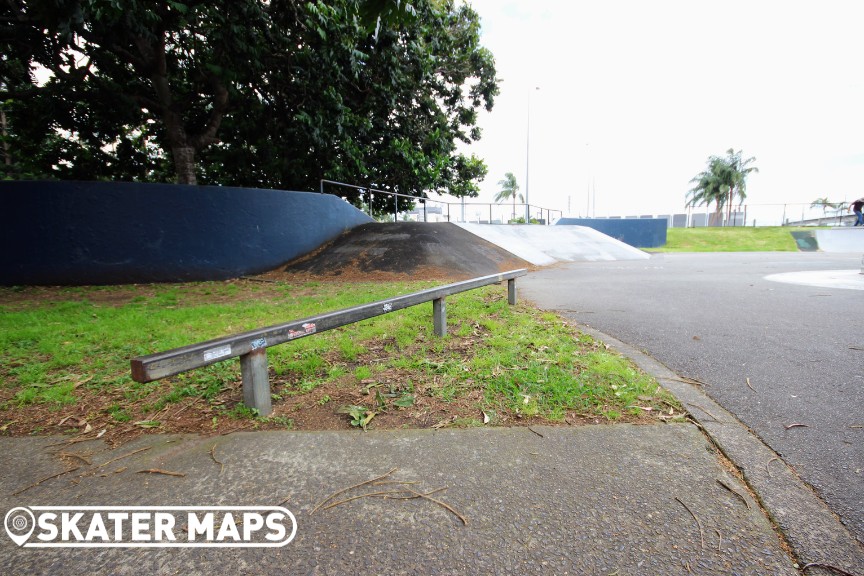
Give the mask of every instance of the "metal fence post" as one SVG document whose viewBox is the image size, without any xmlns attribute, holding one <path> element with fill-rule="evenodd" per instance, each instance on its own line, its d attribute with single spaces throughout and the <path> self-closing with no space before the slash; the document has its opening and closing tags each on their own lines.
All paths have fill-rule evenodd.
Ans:
<svg viewBox="0 0 864 576">
<path fill-rule="evenodd" d="M 441 337 L 445 336 L 447 331 L 446 320 L 446 305 L 445 298 L 433 299 L 433 314 L 434 332 L 436 336 Z"/>
<path fill-rule="evenodd" d="M 516 284 L 515 279 L 507 279 L 508 295 L 508 302 L 511 306 L 516 304 Z"/>
<path fill-rule="evenodd" d="M 266 348 L 261 348 L 240 356 L 241 369 L 244 404 L 250 408 L 256 409 L 260 416 L 268 416 L 272 411 L 272 406 L 267 365 Z"/>
</svg>

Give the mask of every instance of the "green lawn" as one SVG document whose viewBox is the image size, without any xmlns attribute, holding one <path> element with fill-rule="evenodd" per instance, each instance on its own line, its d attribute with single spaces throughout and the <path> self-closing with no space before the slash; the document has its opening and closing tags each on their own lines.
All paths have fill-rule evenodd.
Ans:
<svg viewBox="0 0 864 576">
<path fill-rule="evenodd" d="M 0 433 L 57 433 L 58 421 L 96 430 L 122 425 L 175 432 L 182 418 L 221 432 L 224 420 L 264 421 L 241 404 L 239 362 L 231 360 L 145 385 L 130 380 L 129 358 L 416 291 L 434 283 L 304 283 L 234 281 L 186 284 L 67 288 L 0 288 Z M 492 286 L 447 298 L 448 336 L 442 339 L 433 335 L 431 302 L 267 349 L 275 414 L 266 422 L 291 427 L 308 410 L 337 414 L 345 404 L 379 415 L 373 424 L 398 413 L 402 419 L 396 425 L 412 425 L 407 415 L 428 411 L 453 413 L 449 421 L 479 425 L 529 417 L 562 422 L 568 415 L 605 420 L 667 413 L 677 403 L 651 378 L 553 314 L 542 312 L 524 303 L 509 307 L 504 286 Z"/>
<path fill-rule="evenodd" d="M 709 228 L 702 227 L 698 228 L 670 228 L 667 232 L 667 244 L 663 247 L 648 249 L 652 252 L 741 252 L 764 251 L 797 251 L 797 246 L 790 232 L 803 229 L 788 227 L 747 227 Z"/>
</svg>

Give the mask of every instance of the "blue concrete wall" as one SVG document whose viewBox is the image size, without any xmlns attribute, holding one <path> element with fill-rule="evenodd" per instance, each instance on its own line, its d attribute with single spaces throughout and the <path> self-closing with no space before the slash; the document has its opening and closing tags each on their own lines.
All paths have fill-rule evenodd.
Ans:
<svg viewBox="0 0 864 576">
<path fill-rule="evenodd" d="M 634 247 L 641 248 L 648 248 L 664 246 L 667 240 L 667 219 L 630 218 L 624 219 L 600 219 L 562 218 L 555 225 L 577 225 L 591 228 Z"/>
<path fill-rule="evenodd" d="M 313 193 L 225 187 L 127 183 L 89 182 L 0 182 L 0 242 L 0 285 L 73 285 L 187 281 L 224 279 L 267 271 L 311 251 L 353 227 L 373 220 L 338 197 Z"/>
</svg>

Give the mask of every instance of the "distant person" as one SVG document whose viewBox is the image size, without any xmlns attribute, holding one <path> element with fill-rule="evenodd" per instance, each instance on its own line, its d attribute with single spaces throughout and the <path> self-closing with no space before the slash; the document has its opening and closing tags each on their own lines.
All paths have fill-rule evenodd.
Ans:
<svg viewBox="0 0 864 576">
<path fill-rule="evenodd" d="M 864 215 L 862 215 L 862 208 L 864 208 L 864 197 L 854 200 L 850 205 L 850 211 L 856 215 L 856 222 L 853 226 L 864 226 Z"/>
</svg>

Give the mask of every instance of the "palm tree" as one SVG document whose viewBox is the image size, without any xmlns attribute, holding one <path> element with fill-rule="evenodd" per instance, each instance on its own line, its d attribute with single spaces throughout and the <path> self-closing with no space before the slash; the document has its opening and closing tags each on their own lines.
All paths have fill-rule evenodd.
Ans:
<svg viewBox="0 0 864 576">
<path fill-rule="evenodd" d="M 726 202 L 727 195 L 718 173 L 721 169 L 717 161 L 716 157 L 709 159 L 708 169 L 698 174 L 689 182 L 696 185 L 687 192 L 689 197 L 686 206 L 691 207 L 703 205 L 709 205 L 715 202 L 715 214 L 713 218 L 715 222 L 720 221 L 723 208 Z"/>
<path fill-rule="evenodd" d="M 830 202 L 827 196 L 826 197 L 818 198 L 810 204 L 810 208 L 817 208 L 821 207 L 823 211 L 823 218 L 827 217 L 827 209 L 837 210 L 844 206 L 844 203 L 840 202 Z M 821 218 L 818 225 L 822 225 Z"/>
<path fill-rule="evenodd" d="M 755 161 L 755 157 L 751 157 L 746 159 L 741 158 L 744 151 L 740 150 L 736 152 L 731 148 L 727 150 L 727 155 L 722 161 L 725 165 L 726 169 L 721 172 L 724 178 L 724 186 L 728 186 L 728 193 L 729 201 L 727 207 L 727 223 L 731 221 L 731 207 L 735 197 L 737 195 L 739 199 L 739 208 L 746 197 L 746 179 L 749 174 L 753 172 L 758 172 L 758 168 L 749 164 Z"/>
<path fill-rule="evenodd" d="M 515 207 L 517 196 L 519 197 L 520 202 L 524 202 L 524 197 L 520 194 L 518 192 L 520 188 L 512 172 L 505 173 L 505 178 L 499 181 L 498 184 L 501 188 L 494 198 L 494 202 L 501 202 L 510 198 L 512 198 L 513 204 L 513 220 L 516 220 L 515 211 Z"/>
<path fill-rule="evenodd" d="M 725 205 L 727 211 L 727 222 L 731 221 L 731 207 L 737 195 L 739 199 L 739 206 L 746 197 L 746 177 L 752 172 L 758 172 L 758 168 L 749 165 L 756 159 L 753 157 L 742 160 L 742 151 L 735 152 L 731 147 L 727 152 L 725 157 L 715 156 L 708 157 L 708 169 L 699 174 L 689 182 L 696 185 L 688 191 L 688 198 L 687 206 L 705 205 L 715 202 L 715 221 L 719 219 Z"/>
</svg>

